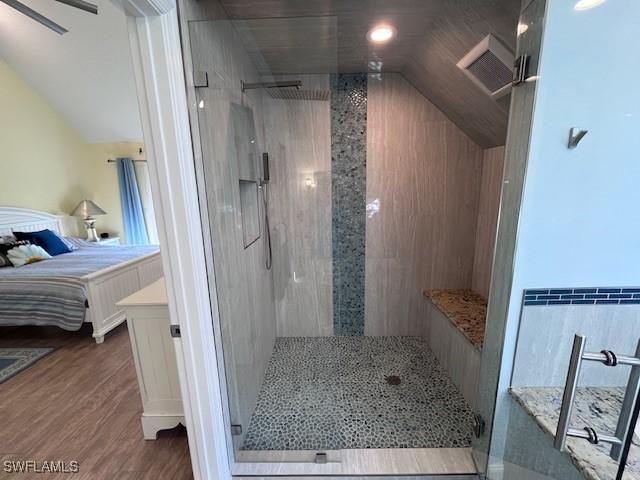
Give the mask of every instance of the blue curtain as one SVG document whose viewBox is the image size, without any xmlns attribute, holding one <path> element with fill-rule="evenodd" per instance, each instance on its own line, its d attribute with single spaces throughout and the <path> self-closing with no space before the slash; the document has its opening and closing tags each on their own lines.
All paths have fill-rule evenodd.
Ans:
<svg viewBox="0 0 640 480">
<path fill-rule="evenodd" d="M 117 167 L 124 227 L 125 231 L 126 243 L 134 245 L 145 245 L 149 243 L 145 222 L 141 199 L 134 164 L 131 158 L 117 158 Z"/>
</svg>

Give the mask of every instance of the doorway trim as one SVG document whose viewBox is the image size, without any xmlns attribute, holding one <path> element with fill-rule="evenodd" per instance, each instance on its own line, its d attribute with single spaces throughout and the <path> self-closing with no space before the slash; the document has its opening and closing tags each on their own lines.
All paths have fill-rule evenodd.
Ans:
<svg viewBox="0 0 640 480">
<path fill-rule="evenodd" d="M 135 79 L 161 248 L 162 262 L 166 280 L 171 323 L 180 325 L 181 337 L 174 340 L 194 479 L 232 479 L 223 426 L 222 399 L 213 329 L 213 321 L 218 309 L 211 307 L 207 271 L 201 257 L 204 243 L 189 122 L 188 108 L 177 12 L 175 0 L 111 0 L 125 10 Z"/>
</svg>

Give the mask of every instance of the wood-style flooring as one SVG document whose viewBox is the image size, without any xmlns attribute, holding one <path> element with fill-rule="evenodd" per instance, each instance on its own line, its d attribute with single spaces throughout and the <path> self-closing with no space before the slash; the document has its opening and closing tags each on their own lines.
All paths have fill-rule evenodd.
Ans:
<svg viewBox="0 0 640 480">
<path fill-rule="evenodd" d="M 0 347 L 57 347 L 55 351 L 0 385 L 0 478 L 98 480 L 104 479 L 133 480 L 180 480 L 193 478 L 191 469 L 186 430 L 182 427 L 160 433 L 156 441 L 144 441 L 140 420 L 142 408 L 127 329 L 124 324 L 108 335 L 103 345 L 97 345 L 92 338 L 90 325 L 86 325 L 79 332 L 67 332 L 51 327 L 0 327 Z M 79 461 L 79 474 L 27 474 L 5 473 L 4 460 Z"/>
</svg>

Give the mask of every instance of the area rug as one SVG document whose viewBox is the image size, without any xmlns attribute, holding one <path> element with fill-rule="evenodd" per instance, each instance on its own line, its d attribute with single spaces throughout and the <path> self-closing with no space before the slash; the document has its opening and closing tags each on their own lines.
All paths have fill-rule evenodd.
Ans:
<svg viewBox="0 0 640 480">
<path fill-rule="evenodd" d="M 0 384 L 22 371 L 26 369 L 45 356 L 53 351 L 55 348 L 0 348 Z"/>
</svg>

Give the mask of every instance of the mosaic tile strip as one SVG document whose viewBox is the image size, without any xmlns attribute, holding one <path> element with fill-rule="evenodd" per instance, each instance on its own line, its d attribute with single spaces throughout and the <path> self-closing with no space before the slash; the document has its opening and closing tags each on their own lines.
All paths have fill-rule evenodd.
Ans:
<svg viewBox="0 0 640 480">
<path fill-rule="evenodd" d="M 335 337 L 278 338 L 265 377 L 243 445 L 244 450 L 316 450 L 354 448 L 443 448 L 466 447 L 471 443 L 473 416 L 471 409 L 428 347 L 428 342 L 422 337 L 384 337 L 339 336 Z M 387 382 L 387 376 L 400 377 L 400 384 L 392 385 Z"/>
<path fill-rule="evenodd" d="M 524 306 L 531 306 L 574 305 L 631 305 L 635 304 L 640 305 L 640 287 L 622 287 L 618 288 L 606 287 L 588 288 L 529 289 L 524 291 Z"/>
<path fill-rule="evenodd" d="M 366 185 L 367 90 L 367 74 L 331 74 L 331 147 L 332 163 L 331 170 L 332 192 L 333 318 L 334 335 L 364 335 L 365 249 Z"/>
</svg>

